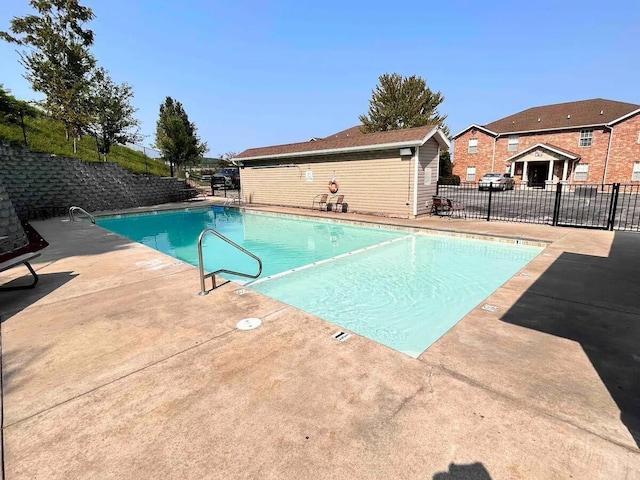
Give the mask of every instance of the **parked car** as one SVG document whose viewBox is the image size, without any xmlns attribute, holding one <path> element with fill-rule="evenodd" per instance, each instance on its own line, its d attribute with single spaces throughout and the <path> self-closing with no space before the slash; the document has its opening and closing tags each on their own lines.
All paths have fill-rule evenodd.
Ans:
<svg viewBox="0 0 640 480">
<path fill-rule="evenodd" d="M 217 172 L 211 176 L 211 184 L 212 190 L 219 189 L 239 189 L 240 185 L 240 176 L 239 167 L 224 167 Z"/>
<path fill-rule="evenodd" d="M 515 181 L 509 173 L 487 173 L 481 177 L 479 181 L 478 187 L 480 191 L 484 190 L 488 190 L 492 188 L 496 190 L 513 190 L 515 186 Z"/>
</svg>

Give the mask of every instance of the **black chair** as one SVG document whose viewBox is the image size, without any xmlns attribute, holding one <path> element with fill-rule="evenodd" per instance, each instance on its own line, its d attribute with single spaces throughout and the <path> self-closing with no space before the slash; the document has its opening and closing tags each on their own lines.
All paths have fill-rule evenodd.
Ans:
<svg viewBox="0 0 640 480">
<path fill-rule="evenodd" d="M 28 244 L 12 251 L 0 254 L 0 272 L 4 271 L 23 264 L 27 267 L 33 278 L 32 283 L 22 286 L 0 287 L 0 291 L 6 291 L 33 288 L 38 284 L 38 276 L 28 261 L 40 256 L 40 251 L 49 245 L 30 224 L 24 223 L 22 226 L 27 236 Z"/>
</svg>

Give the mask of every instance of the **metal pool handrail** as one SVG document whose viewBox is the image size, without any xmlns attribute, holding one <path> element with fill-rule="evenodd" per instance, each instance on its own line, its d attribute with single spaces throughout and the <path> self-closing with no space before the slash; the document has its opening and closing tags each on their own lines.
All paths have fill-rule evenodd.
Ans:
<svg viewBox="0 0 640 480">
<path fill-rule="evenodd" d="M 79 211 L 83 213 L 90 218 L 91 222 L 91 223 L 96 224 L 96 222 L 95 217 L 82 208 L 77 206 L 71 206 L 69 210 L 69 217 L 70 221 L 74 221 L 75 223 L 75 218 L 73 213 L 76 211 Z"/>
<path fill-rule="evenodd" d="M 254 279 L 259 277 L 262 272 L 262 263 L 260 258 L 213 229 L 207 228 L 202 231 L 199 236 L 197 245 L 198 253 L 198 261 L 200 277 L 201 290 L 199 295 L 203 296 L 210 292 L 205 290 L 205 278 L 212 278 L 212 290 L 216 289 L 216 284 L 215 275 L 219 273 L 225 273 L 232 274 Z M 257 260 L 259 268 L 257 274 L 249 274 L 226 269 L 220 269 L 205 275 L 203 263 L 202 240 L 207 233 L 211 233 L 256 260 Z"/>
</svg>

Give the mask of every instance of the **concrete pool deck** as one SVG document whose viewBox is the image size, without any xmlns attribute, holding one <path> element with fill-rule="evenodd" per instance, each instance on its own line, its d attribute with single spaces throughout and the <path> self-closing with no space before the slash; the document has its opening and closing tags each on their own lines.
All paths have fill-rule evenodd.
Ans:
<svg viewBox="0 0 640 480">
<path fill-rule="evenodd" d="M 238 284 L 228 283 L 206 296 L 200 297 L 197 268 L 85 222 L 69 223 L 60 218 L 33 223 L 50 245 L 34 264 L 41 281 L 34 290 L 0 293 L 4 470 L 7 479 L 104 478 L 431 479 L 640 478 L 640 274 L 640 235 L 533 225 L 436 218 L 400 220 L 341 214 L 339 218 L 500 237 L 518 237 L 550 243 L 546 250 L 480 304 L 416 360 L 356 334 L 343 344 L 330 337 L 339 327 L 254 291 L 238 295 Z M 261 317 L 264 325 L 252 331 L 235 330 L 236 321 L 246 317 Z M 0 282 L 23 281 L 21 268 L 0 273 Z M 260 208 L 283 213 L 310 214 L 297 209 Z M 486 302 L 499 308 L 495 313 L 481 308 Z M 314 212 L 315 216 L 330 217 L 335 214 Z"/>
</svg>

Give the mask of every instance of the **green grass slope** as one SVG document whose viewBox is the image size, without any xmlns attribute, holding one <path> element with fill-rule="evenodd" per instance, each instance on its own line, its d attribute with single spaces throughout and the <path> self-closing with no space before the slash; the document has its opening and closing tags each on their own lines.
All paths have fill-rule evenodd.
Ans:
<svg viewBox="0 0 640 480">
<path fill-rule="evenodd" d="M 67 141 L 63 124 L 43 115 L 39 115 L 34 118 L 25 118 L 28 148 L 32 151 L 51 153 L 63 156 L 79 158 L 88 161 L 103 161 L 98 158 L 95 141 L 92 137 L 85 136 L 78 141 L 77 153 L 74 153 L 72 140 Z M 116 162 L 126 169 L 136 173 L 147 173 L 162 176 L 169 176 L 169 167 L 161 161 L 147 157 L 141 152 L 119 145 L 113 145 L 108 158 L 108 162 Z M 0 122 L 0 140 L 7 140 L 16 145 L 24 145 L 22 131 L 20 125 L 16 124 Z"/>
</svg>

